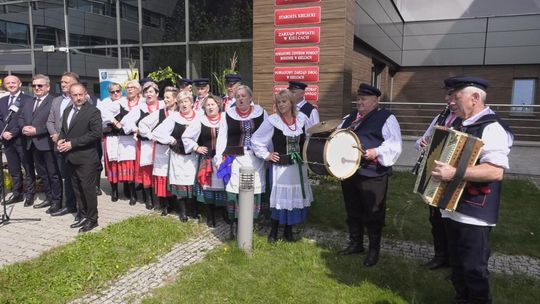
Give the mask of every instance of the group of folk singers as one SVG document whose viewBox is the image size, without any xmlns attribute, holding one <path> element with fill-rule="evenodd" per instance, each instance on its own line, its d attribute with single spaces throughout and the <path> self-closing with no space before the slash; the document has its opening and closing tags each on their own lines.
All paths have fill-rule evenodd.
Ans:
<svg viewBox="0 0 540 304">
<path fill-rule="evenodd" d="M 192 215 L 198 217 L 200 203 L 205 206 L 208 226 L 215 226 L 215 207 L 224 207 L 228 221 L 233 223 L 237 216 L 240 166 L 254 167 L 255 219 L 261 211 L 262 194 L 267 191 L 271 224 L 268 242 L 278 241 L 278 226 L 284 225 L 283 239 L 294 242 L 292 226 L 304 222 L 313 198 L 306 167 L 300 154 L 309 128 L 319 122 L 318 110 L 304 99 L 305 83 L 290 82 L 289 87 L 274 96 L 274 114 L 270 115 L 260 106 L 254 103 L 252 90 L 241 82 L 241 75 L 231 74 L 226 76 L 228 95 L 222 98 L 210 94 L 209 79 L 182 79 L 177 87 L 164 88 L 164 100 L 159 99 L 159 86 L 150 80 L 141 86 L 137 80 L 126 83 L 127 96 L 123 98 L 121 85 L 113 82 L 108 86 L 110 97 L 97 104 L 101 114 L 104 160 L 107 179 L 112 186 L 111 201 L 118 201 L 118 184 L 123 184 L 124 194 L 133 206 L 137 201 L 137 185 L 141 185 L 147 208 L 159 207 L 166 216 L 170 206 L 178 206 L 180 220 L 187 221 L 187 206 L 191 205 Z M 455 212 L 429 208 L 435 247 L 435 257 L 426 265 L 431 269 L 452 266 L 451 278 L 456 291 L 456 303 L 487 303 L 491 301 L 487 265 L 489 257 L 489 232 L 497 222 L 500 199 L 500 185 L 504 171 L 508 166 L 508 156 L 513 139 L 510 129 L 485 103 L 488 81 L 474 77 L 452 77 L 444 81 L 447 102 L 452 113 L 439 124 L 456 128 L 483 139 L 484 147 L 477 164 L 466 169 L 463 179 L 469 184 Z M 378 88 L 363 83 L 359 85 L 356 107 L 337 128 L 347 128 L 357 135 L 364 150 L 360 167 L 354 175 L 341 181 L 349 231 L 349 243 L 340 253 L 346 255 L 364 252 L 364 232 L 370 242 L 364 264 L 368 268 L 377 264 L 385 219 L 388 178 L 402 150 L 400 127 L 394 114 L 378 106 L 381 92 Z M 453 180 L 457 169 L 437 161 L 431 177 L 443 181 Z M 417 145 L 418 149 L 425 149 L 434 125 L 440 120 L 437 116 Z M 191 93 L 193 84 L 196 88 L 196 98 Z"/>
</svg>

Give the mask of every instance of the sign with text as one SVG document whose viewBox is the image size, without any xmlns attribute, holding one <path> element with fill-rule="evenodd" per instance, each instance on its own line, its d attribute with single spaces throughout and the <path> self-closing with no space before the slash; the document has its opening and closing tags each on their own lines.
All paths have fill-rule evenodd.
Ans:
<svg viewBox="0 0 540 304">
<path fill-rule="evenodd" d="M 291 81 L 310 82 L 319 82 L 319 66 L 304 66 L 302 67 L 292 66 L 290 67 L 274 67 L 274 82 L 287 82 Z"/>
<path fill-rule="evenodd" d="M 276 0 L 275 3 L 275 5 L 286 5 L 291 4 L 308 3 L 319 3 L 322 1 L 320 0 Z"/>
<path fill-rule="evenodd" d="M 309 85 L 306 88 L 304 96 L 307 101 L 314 102 L 318 101 L 319 97 L 319 86 L 317 85 Z M 276 94 L 280 91 L 288 88 L 288 85 L 275 85 L 273 88 L 274 94 Z"/>
<path fill-rule="evenodd" d="M 319 6 L 317 7 L 291 8 L 292 9 L 279 9 L 275 10 L 274 18 L 274 22 L 275 26 L 285 25 L 304 24 L 317 24 L 321 23 L 321 7 Z"/>
<path fill-rule="evenodd" d="M 301 47 L 297 48 L 275 48 L 274 53 L 274 63 L 301 63 L 306 62 L 315 63 L 319 62 L 320 58 L 320 47 Z"/>
<path fill-rule="evenodd" d="M 274 40 L 275 44 L 287 44 L 310 43 L 320 43 L 320 27 L 307 27 L 305 28 L 291 28 L 275 29 L 274 33 L 276 38 Z"/>
</svg>

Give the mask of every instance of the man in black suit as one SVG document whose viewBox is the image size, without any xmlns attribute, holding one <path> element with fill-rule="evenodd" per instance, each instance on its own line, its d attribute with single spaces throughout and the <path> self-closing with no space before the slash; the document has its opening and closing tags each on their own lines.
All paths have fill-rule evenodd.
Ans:
<svg viewBox="0 0 540 304">
<path fill-rule="evenodd" d="M 5 88 L 10 94 L 0 99 L 0 130 L 5 130 L 1 139 L 4 145 L 4 150 L 8 165 L 8 171 L 12 178 L 13 184 L 12 188 L 13 192 L 12 196 L 7 201 L 8 204 L 23 201 L 23 187 L 21 163 L 27 173 L 34 169 L 28 167 L 28 162 L 24 161 L 23 147 L 20 138 L 21 134 L 16 114 L 12 113 L 8 122 L 7 119 L 10 112 L 10 107 L 17 103 L 19 108 L 26 103 L 32 103 L 33 101 L 31 96 L 24 94 L 21 90 L 22 83 L 17 76 L 10 75 L 5 77 L 3 83 Z M 26 197 L 25 206 L 29 206 L 33 204 L 34 200 L 34 196 L 27 193 Z M 34 186 L 27 183 L 27 189 Z"/>
<path fill-rule="evenodd" d="M 65 109 L 62 120 L 62 127 L 57 145 L 59 151 L 65 154 L 67 170 L 71 177 L 74 190 L 81 219 L 70 226 L 72 228 L 80 228 L 79 232 L 86 232 L 91 230 L 98 226 L 98 221 L 97 198 L 95 186 L 95 181 L 100 160 L 98 155 L 97 144 L 101 139 L 102 133 L 102 123 L 100 111 L 87 100 L 87 92 L 84 86 L 80 84 L 75 84 L 70 87 L 70 92 L 72 104 Z"/>
<path fill-rule="evenodd" d="M 62 125 L 62 116 L 65 109 L 72 104 L 69 90 L 72 85 L 79 82 L 79 76 L 72 72 L 65 72 L 61 78 L 60 84 L 62 95 L 54 98 L 53 99 L 47 123 L 47 128 L 52 141 L 61 177 L 63 179 L 64 197 L 64 208 L 50 214 L 53 216 L 60 216 L 77 212 L 76 200 L 72 185 L 71 184 L 71 177 L 67 175 L 64 155 L 58 151 L 56 146 Z"/>
<path fill-rule="evenodd" d="M 62 186 L 57 163 L 53 150 L 53 146 L 46 125 L 50 110 L 53 98 L 49 93 L 50 87 L 50 78 L 42 74 L 38 74 L 33 77 L 32 86 L 35 96 L 33 102 L 26 102 L 21 108 L 19 112 L 19 126 L 23 135 L 22 139 L 25 150 L 27 154 L 26 158 L 30 166 L 34 166 L 39 176 L 43 182 L 43 188 L 46 195 L 46 200 L 40 204 L 34 205 L 34 208 L 40 208 L 49 207 L 48 213 L 58 211 L 62 205 Z M 35 180 L 35 175 L 33 170 L 26 172 L 33 185 Z M 35 195 L 35 189 L 30 189 L 28 195 Z"/>
</svg>

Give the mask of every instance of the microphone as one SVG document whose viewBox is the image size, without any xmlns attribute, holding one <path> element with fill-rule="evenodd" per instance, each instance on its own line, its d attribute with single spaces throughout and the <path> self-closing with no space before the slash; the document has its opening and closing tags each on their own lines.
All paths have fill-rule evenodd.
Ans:
<svg viewBox="0 0 540 304">
<path fill-rule="evenodd" d="M 20 105 L 20 101 L 18 100 L 17 100 L 13 102 L 13 104 L 8 108 L 9 112 L 5 119 L 5 123 L 8 124 L 12 118 L 14 114 L 16 114 L 19 110 Z"/>
</svg>

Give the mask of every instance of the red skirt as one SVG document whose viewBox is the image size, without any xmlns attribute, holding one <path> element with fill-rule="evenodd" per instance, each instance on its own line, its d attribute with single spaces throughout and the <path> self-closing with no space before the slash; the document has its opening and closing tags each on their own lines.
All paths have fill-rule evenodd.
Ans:
<svg viewBox="0 0 540 304">
<path fill-rule="evenodd" d="M 135 166 L 135 161 L 133 160 L 125 160 L 127 161 L 123 161 L 117 162 L 118 178 L 118 182 L 134 182 Z"/>
<path fill-rule="evenodd" d="M 136 156 L 135 165 L 135 183 L 137 183 L 142 184 L 144 188 L 148 188 L 151 187 L 153 166 L 151 165 L 144 166 L 140 166 L 141 143 L 139 139 L 137 142 Z"/>
<path fill-rule="evenodd" d="M 168 191 L 167 186 L 167 177 L 163 176 L 152 176 L 152 187 L 154 192 L 157 197 L 169 197 L 173 195 Z"/>
</svg>

